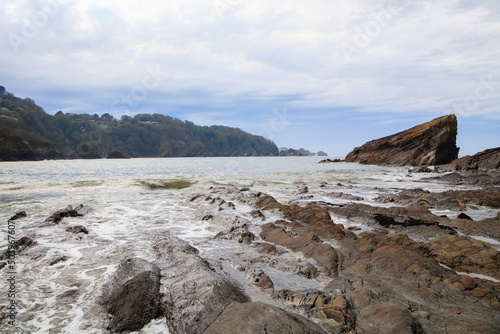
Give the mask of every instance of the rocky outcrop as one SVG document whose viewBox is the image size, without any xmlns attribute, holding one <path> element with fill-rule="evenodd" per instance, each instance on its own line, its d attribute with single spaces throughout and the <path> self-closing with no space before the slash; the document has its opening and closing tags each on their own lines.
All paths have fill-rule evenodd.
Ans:
<svg viewBox="0 0 500 334">
<path fill-rule="evenodd" d="M 11 245 L 10 245 L 8 249 L 0 255 L 0 260 L 5 260 L 9 258 L 9 256 L 13 255 L 14 257 L 22 254 L 24 251 L 37 245 L 38 243 L 31 238 L 26 236 L 17 240 Z"/>
<path fill-rule="evenodd" d="M 222 334 L 245 333 L 278 333 L 311 334 L 327 334 L 319 325 L 306 318 L 292 313 L 287 312 L 275 306 L 261 303 L 245 303 L 241 304 L 235 303 L 226 308 L 222 314 L 202 333 L 207 334 Z"/>
<path fill-rule="evenodd" d="M 195 334 L 204 332 L 221 314 L 231 303 L 245 303 L 251 301 L 237 285 L 211 267 L 209 263 L 200 257 L 197 249 L 191 246 L 187 242 L 172 236 L 168 235 L 155 241 L 154 249 L 158 259 L 158 264 L 164 273 L 161 279 L 162 286 L 168 287 L 165 293 L 164 299 L 167 324 L 172 334 L 189 333 Z"/>
<path fill-rule="evenodd" d="M 450 236 L 450 237 L 439 239 L 431 242 L 430 247 L 431 254 L 439 261 L 457 271 L 466 272 L 474 272 L 500 279 L 500 252 L 493 248 L 478 240 L 473 239 L 467 236 Z"/>
<path fill-rule="evenodd" d="M 113 280 L 104 288 L 103 303 L 108 313 L 112 316 L 109 327 L 114 332 L 128 332 L 138 330 L 155 318 L 157 318 L 163 314 L 163 307 L 160 296 L 160 271 L 157 266 L 139 258 L 127 258 L 121 262 L 115 274 Z"/>
<path fill-rule="evenodd" d="M 422 165 L 439 165 L 449 163 L 458 157 L 458 153 L 459 149 L 456 145 L 457 125 L 457 120 L 455 115 L 447 115 L 396 134 L 368 142 L 361 146 L 356 148 L 346 156 L 345 162 L 358 162 L 364 164 L 385 165 L 389 166 Z"/>
<path fill-rule="evenodd" d="M 450 165 L 445 166 L 445 168 L 453 170 L 465 170 L 488 169 L 496 169 L 500 168 L 500 147 L 497 147 L 480 152 L 472 156 L 465 156 L 459 159 L 454 160 Z"/>
<path fill-rule="evenodd" d="M 50 225 L 57 224 L 61 222 L 63 218 L 68 217 L 78 217 L 83 216 L 87 213 L 88 213 L 90 209 L 82 204 L 78 205 L 75 209 L 74 207 L 70 205 L 64 209 L 55 212 L 49 217 L 45 220 L 43 225 L 45 226 Z"/>
</svg>

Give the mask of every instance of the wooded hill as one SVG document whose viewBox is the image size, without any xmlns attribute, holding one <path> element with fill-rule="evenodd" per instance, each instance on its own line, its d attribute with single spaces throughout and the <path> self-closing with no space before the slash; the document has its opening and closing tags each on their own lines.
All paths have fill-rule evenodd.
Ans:
<svg viewBox="0 0 500 334">
<path fill-rule="evenodd" d="M 140 114 L 133 117 L 123 116 L 119 121 L 107 113 L 102 115 L 74 114 L 59 112 L 54 116 L 48 114 L 30 98 L 21 99 L 7 92 L 0 85 L 0 160 L 5 161 L 52 159 L 93 158 L 104 158 L 114 151 L 123 152 L 124 156 L 139 157 L 187 157 L 230 156 L 278 156 L 278 148 L 273 142 L 261 136 L 252 135 L 239 129 L 225 126 L 199 126 L 189 121 L 185 121 L 159 114 Z"/>
</svg>

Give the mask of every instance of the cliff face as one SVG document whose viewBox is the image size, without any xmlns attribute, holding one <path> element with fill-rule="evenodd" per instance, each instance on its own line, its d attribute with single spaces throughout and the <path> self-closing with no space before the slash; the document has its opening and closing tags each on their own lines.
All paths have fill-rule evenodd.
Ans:
<svg viewBox="0 0 500 334">
<path fill-rule="evenodd" d="M 379 139 L 368 142 L 361 146 L 356 148 L 346 156 L 346 162 L 358 162 L 364 164 L 385 165 L 389 166 L 422 165 L 437 165 L 446 164 L 458 158 L 458 153 L 459 149 L 456 145 L 457 125 L 457 119 L 455 115 L 446 115 L 399 133 Z"/>
</svg>

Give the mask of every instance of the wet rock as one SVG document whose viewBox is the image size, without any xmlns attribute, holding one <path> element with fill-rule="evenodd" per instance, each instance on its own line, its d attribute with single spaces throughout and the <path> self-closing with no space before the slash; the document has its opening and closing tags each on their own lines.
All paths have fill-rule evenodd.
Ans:
<svg viewBox="0 0 500 334">
<path fill-rule="evenodd" d="M 217 234 L 214 238 L 215 239 L 236 240 L 238 243 L 247 244 L 251 244 L 255 239 L 255 235 L 251 232 L 249 231 L 247 226 L 242 226 L 244 227 L 234 227 L 229 230 L 230 231 L 225 232 L 221 232 Z"/>
<path fill-rule="evenodd" d="M 198 250 L 179 238 L 168 235 L 156 240 L 153 248 L 157 256 L 158 264 L 164 273 L 160 281 L 166 289 L 164 299 L 167 324 L 172 334 L 189 333 L 206 333 L 206 329 L 210 326 L 231 303 L 244 303 L 250 300 L 236 284 L 215 270 L 209 263 L 198 255 Z"/>
<path fill-rule="evenodd" d="M 337 273 L 338 259 L 338 255 L 334 248 L 329 245 L 324 243 L 315 235 L 310 233 L 296 236 L 287 233 L 285 229 L 272 224 L 267 224 L 262 226 L 262 232 L 260 235 L 263 240 L 277 244 L 290 249 L 295 252 L 301 252 L 306 258 L 315 259 L 318 269 L 328 275 L 334 275 Z"/>
<path fill-rule="evenodd" d="M 9 256 L 15 255 L 16 256 L 20 255 L 26 251 L 28 249 L 33 247 L 37 245 L 38 243 L 31 238 L 26 236 L 15 241 L 14 244 L 10 245 L 9 246 L 7 250 L 3 252 L 0 256 L 0 260 L 5 260 L 9 258 Z"/>
<path fill-rule="evenodd" d="M 78 217 L 83 216 L 89 212 L 90 208 L 81 204 L 80 205 L 75 208 L 74 207 L 70 205 L 66 208 L 55 212 L 49 217 L 44 221 L 44 226 L 56 224 L 60 223 L 63 218 L 68 217 Z"/>
<path fill-rule="evenodd" d="M 206 330 L 203 334 L 223 334 L 246 333 L 280 333 L 309 334 L 325 334 L 326 332 L 321 327 L 310 320 L 301 316 L 285 311 L 277 307 L 262 303 L 246 303 L 240 304 L 234 303 L 227 307 L 224 311 Z"/>
<path fill-rule="evenodd" d="M 139 258 L 126 258 L 120 264 L 111 281 L 104 287 L 103 300 L 103 304 L 108 313 L 112 315 L 109 327 L 112 331 L 120 333 L 125 332 L 135 331 L 140 329 L 154 319 L 162 315 L 163 309 L 160 292 L 160 271 L 157 266 Z"/>
<path fill-rule="evenodd" d="M 50 262 L 49 261 L 49 266 L 52 266 L 57 264 L 61 262 L 64 262 L 68 260 L 68 257 L 64 256 L 59 256 L 61 257 L 58 257 Z"/>
<path fill-rule="evenodd" d="M 465 213 L 461 213 L 455 218 L 460 219 L 471 220 L 472 222 L 472 218 L 466 214 Z"/>
<path fill-rule="evenodd" d="M 274 290 L 274 284 L 269 276 L 266 274 L 261 270 L 259 272 L 253 273 L 248 274 L 247 277 L 251 282 L 260 288 L 265 291 L 273 292 Z"/>
<path fill-rule="evenodd" d="M 83 226 L 81 225 L 77 225 L 75 226 L 71 226 L 67 228 L 66 229 L 67 232 L 78 234 L 78 233 L 82 233 L 87 234 L 89 233 L 87 229 Z"/>
<path fill-rule="evenodd" d="M 25 211 L 22 211 L 17 213 L 9 219 L 9 221 L 13 221 L 23 218 L 27 217 L 27 215 Z"/>
<path fill-rule="evenodd" d="M 254 219 L 259 219 L 260 221 L 264 221 L 266 218 L 264 214 L 259 210 L 253 210 L 247 214 L 248 216 Z"/>
<path fill-rule="evenodd" d="M 360 147 L 356 148 L 346 156 L 345 162 L 358 162 L 364 164 L 387 165 L 393 166 L 418 165 L 436 165 L 449 163 L 458 157 L 458 149 L 456 145 L 457 125 L 457 120 L 455 115 L 447 115 L 417 126 L 394 135 L 371 141 Z"/>
<path fill-rule="evenodd" d="M 322 195 L 333 198 L 343 199 L 353 201 L 362 201 L 365 199 L 362 197 L 353 195 L 341 192 L 334 192 L 328 193 L 324 192 L 326 193 L 322 193 Z"/>
<path fill-rule="evenodd" d="M 438 261 L 457 271 L 478 273 L 500 279 L 500 252 L 481 241 L 465 236 L 450 236 L 450 237 L 439 239 L 431 242 L 430 247 L 431 255 L 435 257 Z"/>
<path fill-rule="evenodd" d="M 274 254 L 278 254 L 276 246 L 268 243 L 263 242 L 265 243 L 260 243 L 256 245 L 257 250 L 262 253 Z"/>
</svg>

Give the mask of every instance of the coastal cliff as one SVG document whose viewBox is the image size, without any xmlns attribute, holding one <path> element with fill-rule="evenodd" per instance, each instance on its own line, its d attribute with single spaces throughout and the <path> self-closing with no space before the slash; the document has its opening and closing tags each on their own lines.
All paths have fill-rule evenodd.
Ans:
<svg viewBox="0 0 500 334">
<path fill-rule="evenodd" d="M 459 149 L 456 145 L 457 125 L 457 119 L 455 115 L 447 115 L 435 119 L 429 122 L 421 124 L 405 131 L 389 136 L 368 142 L 361 146 L 356 148 L 346 156 L 345 162 L 358 162 L 364 164 L 395 166 L 415 165 L 437 165 L 446 164 L 458 158 L 458 153 Z"/>
</svg>

